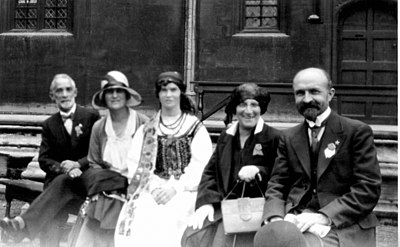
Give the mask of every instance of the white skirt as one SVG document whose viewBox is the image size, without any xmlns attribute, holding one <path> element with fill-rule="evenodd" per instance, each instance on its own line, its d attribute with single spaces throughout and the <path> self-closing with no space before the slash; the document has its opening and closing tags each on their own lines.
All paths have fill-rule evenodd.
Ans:
<svg viewBox="0 0 400 247">
<path fill-rule="evenodd" d="M 115 247 L 132 246 L 136 246 L 157 247 L 161 246 L 170 247 L 180 247 L 181 238 L 187 226 L 189 218 L 193 215 L 197 192 L 191 192 L 185 191 L 176 194 L 166 205 L 158 205 L 155 201 L 150 193 L 144 192 L 140 194 L 139 198 L 132 203 L 132 201 L 125 203 L 120 213 L 115 233 Z"/>
</svg>

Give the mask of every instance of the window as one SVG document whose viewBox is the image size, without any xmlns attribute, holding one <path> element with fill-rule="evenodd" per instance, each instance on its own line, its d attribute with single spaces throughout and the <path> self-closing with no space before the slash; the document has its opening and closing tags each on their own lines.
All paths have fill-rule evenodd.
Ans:
<svg viewBox="0 0 400 247">
<path fill-rule="evenodd" d="M 39 31 L 39 30 L 64 31 L 71 31 L 72 27 L 72 4 L 73 0 L 14 0 L 14 7 L 12 25 L 13 30 L 19 30 L 30 31 L 34 30 Z"/>
<path fill-rule="evenodd" d="M 243 32 L 278 32 L 280 23 L 279 22 L 279 5 L 278 0 L 244 0 L 244 17 Z"/>
</svg>

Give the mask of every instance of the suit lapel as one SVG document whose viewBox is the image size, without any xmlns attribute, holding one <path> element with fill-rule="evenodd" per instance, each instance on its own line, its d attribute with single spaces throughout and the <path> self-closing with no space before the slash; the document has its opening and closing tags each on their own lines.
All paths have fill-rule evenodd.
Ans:
<svg viewBox="0 0 400 247">
<path fill-rule="evenodd" d="M 77 106 L 75 111 L 73 121 L 71 133 L 70 137 L 71 141 L 72 148 L 73 147 L 75 147 L 77 145 L 78 141 L 77 133 L 76 132 L 75 127 L 81 123 L 82 113 L 81 108 L 78 106 Z"/>
<path fill-rule="evenodd" d="M 304 123 L 300 125 L 299 125 L 297 131 L 294 136 L 295 136 L 292 143 L 293 143 L 293 147 L 301 164 L 309 177 L 311 178 L 311 171 L 310 160 L 309 147 L 308 142 L 309 144 L 308 138 L 307 129 Z"/>
<path fill-rule="evenodd" d="M 228 193 L 229 180 L 230 172 L 232 161 L 232 157 L 230 154 L 232 154 L 232 145 L 231 145 L 234 140 L 234 136 L 228 135 L 226 135 L 225 138 L 223 145 L 221 145 L 221 149 L 219 153 L 222 154 L 227 154 L 229 155 L 222 155 L 220 164 L 221 164 L 220 170 L 223 184 L 223 188 L 225 193 Z M 231 142 L 228 141 L 228 139 L 231 139 Z"/>
<path fill-rule="evenodd" d="M 324 133 L 321 139 L 320 151 L 319 152 L 318 161 L 317 178 L 319 179 L 325 171 L 336 154 L 340 149 L 346 138 L 343 132 L 341 123 L 337 114 L 332 112 L 328 119 Z"/>
<path fill-rule="evenodd" d="M 58 112 L 56 117 L 54 118 L 55 120 L 53 125 L 52 126 L 54 129 L 54 133 L 56 133 L 56 136 L 61 138 L 61 143 L 66 143 L 69 141 L 69 137 L 67 132 L 64 126 L 63 120 L 62 120 L 60 112 Z"/>
</svg>

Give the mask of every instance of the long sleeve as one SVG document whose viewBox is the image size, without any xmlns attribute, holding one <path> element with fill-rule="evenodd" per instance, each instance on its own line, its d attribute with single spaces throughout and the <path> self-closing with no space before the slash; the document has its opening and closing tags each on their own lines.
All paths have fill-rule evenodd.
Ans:
<svg viewBox="0 0 400 247">
<path fill-rule="evenodd" d="M 101 136 L 101 128 L 103 121 L 100 121 L 96 122 L 92 129 L 90 140 L 88 155 L 88 158 L 89 166 L 93 168 L 102 168 L 103 163 L 102 156 L 102 146 L 103 142 Z"/>
<path fill-rule="evenodd" d="M 39 151 L 39 157 L 38 159 L 40 164 L 40 168 L 47 174 L 51 174 L 51 176 L 53 176 L 61 174 L 62 172 L 59 161 L 55 160 L 53 152 L 52 141 L 51 143 L 52 138 L 54 138 L 48 125 L 48 121 L 43 124 L 42 131 L 42 138 Z"/>
<path fill-rule="evenodd" d="M 223 143 L 226 135 L 224 131 L 220 136 L 217 143 L 216 147 L 209 161 L 205 167 L 199 185 L 195 208 L 197 209 L 202 206 L 206 204 L 212 204 L 219 203 L 222 199 L 223 196 L 218 181 L 218 168 L 220 160 L 220 150 L 223 150 Z"/>
<path fill-rule="evenodd" d="M 218 188 L 215 169 L 218 161 L 218 154 L 215 150 L 210 160 L 204 169 L 199 186 L 197 199 L 196 200 L 196 204 L 195 208 L 197 209 L 206 204 L 218 203 L 222 200 L 222 196 Z"/>
<path fill-rule="evenodd" d="M 271 178 L 268 183 L 268 188 L 266 193 L 267 197 L 266 199 L 266 203 L 264 207 L 264 212 L 263 219 L 268 219 L 274 216 L 279 216 L 283 218 L 285 215 L 285 202 L 287 195 L 287 190 L 284 186 L 290 182 L 288 159 L 287 160 L 287 154 L 286 141 L 283 135 L 280 139 L 277 152 L 277 158 L 274 166 L 272 171 Z"/>
<path fill-rule="evenodd" d="M 381 177 L 375 149 L 373 141 L 373 134 L 371 128 L 366 125 L 361 125 L 357 130 L 351 140 L 352 149 L 349 157 L 353 166 L 353 175 L 351 178 L 353 182 L 348 191 L 348 192 L 337 198 L 318 210 L 328 216 L 337 227 L 344 227 L 352 224 L 373 211 L 373 209 L 378 201 L 380 194 Z"/>
</svg>

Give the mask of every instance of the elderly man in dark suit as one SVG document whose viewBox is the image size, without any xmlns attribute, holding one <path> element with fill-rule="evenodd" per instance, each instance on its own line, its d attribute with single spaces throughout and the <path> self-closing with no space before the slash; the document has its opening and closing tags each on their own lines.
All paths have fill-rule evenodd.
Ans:
<svg viewBox="0 0 400 247">
<path fill-rule="evenodd" d="M 293 81 L 293 86 L 297 110 L 306 118 L 303 123 L 287 130 L 281 139 L 278 149 L 278 154 L 266 193 L 266 202 L 264 210 L 264 225 L 255 236 L 254 242 L 256 247 L 303 246 L 358 246 L 367 247 L 376 245 L 375 234 L 375 228 L 379 223 L 372 211 L 378 201 L 380 194 L 381 178 L 372 131 L 369 126 L 359 121 L 340 116 L 330 109 L 329 104 L 333 97 L 335 92 L 327 72 L 318 68 L 308 68 L 297 73 Z"/>
<path fill-rule="evenodd" d="M 41 246 L 58 246 L 62 231 L 60 226 L 64 225 L 68 217 L 68 213 L 77 213 L 85 198 L 85 192 L 80 182 L 74 179 L 80 176 L 84 170 L 88 169 L 88 162 L 87 157 L 92 126 L 99 118 L 98 112 L 78 106 L 75 102 L 77 94 L 77 89 L 75 83 L 71 77 L 66 74 L 57 74 L 53 79 L 50 88 L 50 97 L 56 104 L 59 111 L 43 122 L 42 139 L 39 152 L 39 162 L 41 169 L 46 172 L 44 191 L 40 196 L 33 201 L 31 205 L 25 213 L 12 219 L 6 218 L 0 221 L 0 227 L 7 231 L 16 242 L 26 236 L 32 239 L 40 233 L 41 242 Z"/>
</svg>

